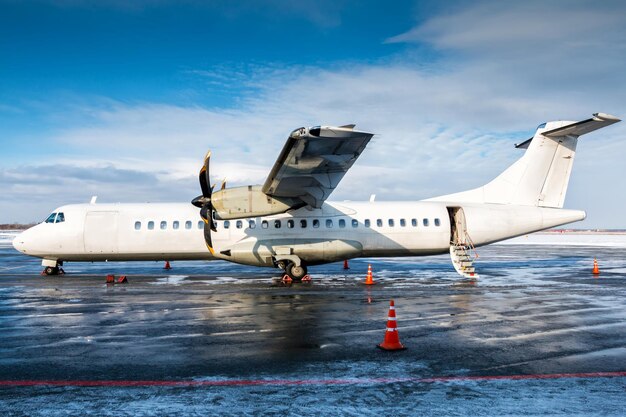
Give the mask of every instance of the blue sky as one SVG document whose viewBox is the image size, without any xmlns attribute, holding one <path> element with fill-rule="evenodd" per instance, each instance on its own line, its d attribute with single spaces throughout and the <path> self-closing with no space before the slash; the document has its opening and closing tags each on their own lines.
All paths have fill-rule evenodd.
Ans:
<svg viewBox="0 0 626 417">
<path fill-rule="evenodd" d="M 332 197 L 336 200 L 367 199 L 372 192 L 381 200 L 421 199 L 485 184 L 522 154 L 511 145 L 530 136 L 540 122 L 559 119 L 580 120 L 597 111 L 626 116 L 626 7 L 620 2 L 552 2 L 548 1 L 508 2 L 243 1 L 239 2 L 83 0 L 0 1 L 0 211 L 0 222 L 29 222 L 41 220 L 57 205 L 88 201 L 93 194 L 102 202 L 187 201 L 198 195 L 197 170 L 207 148 L 214 151 L 212 175 L 233 185 L 263 182 L 290 131 L 304 125 L 356 123 L 358 127 L 378 134 Z M 588 210 L 589 218 L 578 227 L 626 227 L 620 212 L 626 200 L 618 178 L 625 178 L 625 122 L 581 138 L 565 207 Z"/>
</svg>

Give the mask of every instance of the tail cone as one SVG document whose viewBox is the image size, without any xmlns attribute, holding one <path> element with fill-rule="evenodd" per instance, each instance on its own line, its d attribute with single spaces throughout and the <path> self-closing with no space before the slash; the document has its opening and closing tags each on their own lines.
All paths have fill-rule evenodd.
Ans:
<svg viewBox="0 0 626 417">
<path fill-rule="evenodd" d="M 389 314 L 388 316 L 387 327 L 383 343 L 379 344 L 378 347 L 383 350 L 392 351 L 402 350 L 407 349 L 400 343 L 396 320 L 394 300 L 390 300 Z"/>
</svg>

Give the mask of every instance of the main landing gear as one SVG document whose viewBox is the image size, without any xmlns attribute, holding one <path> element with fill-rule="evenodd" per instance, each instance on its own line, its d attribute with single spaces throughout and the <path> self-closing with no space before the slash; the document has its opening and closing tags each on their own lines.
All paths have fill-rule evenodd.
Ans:
<svg viewBox="0 0 626 417">
<path fill-rule="evenodd" d="M 297 256 L 290 255 L 288 258 L 281 259 L 276 261 L 276 266 L 279 268 L 284 270 L 286 275 L 287 275 L 291 278 L 293 282 L 302 282 L 303 278 L 307 275 L 307 268 Z"/>
</svg>

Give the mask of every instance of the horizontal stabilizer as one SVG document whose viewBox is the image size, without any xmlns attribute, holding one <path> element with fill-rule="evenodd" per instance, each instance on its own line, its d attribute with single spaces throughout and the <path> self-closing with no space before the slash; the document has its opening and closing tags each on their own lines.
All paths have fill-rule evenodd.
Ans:
<svg viewBox="0 0 626 417">
<path fill-rule="evenodd" d="M 545 136 L 550 137 L 557 137 L 570 135 L 575 136 L 579 136 L 596 130 L 609 125 L 619 122 L 621 120 L 614 116 L 602 113 L 595 113 L 592 118 L 571 124 L 551 130 L 541 133 Z"/>
<path fill-rule="evenodd" d="M 571 136 L 579 137 L 580 136 L 621 121 L 619 118 L 605 113 L 594 113 L 592 118 L 577 122 L 572 123 L 553 129 L 540 132 L 543 136 L 554 138 L 556 137 Z M 515 148 L 522 149 L 527 149 L 533 139 L 532 137 L 521 143 L 515 144 Z"/>
</svg>

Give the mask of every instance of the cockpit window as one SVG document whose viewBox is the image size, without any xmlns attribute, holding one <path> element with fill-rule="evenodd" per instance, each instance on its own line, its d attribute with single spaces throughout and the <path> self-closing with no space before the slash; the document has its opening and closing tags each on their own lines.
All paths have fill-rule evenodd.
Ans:
<svg viewBox="0 0 626 417">
<path fill-rule="evenodd" d="M 60 223 L 65 221 L 64 213 L 63 212 L 55 213 L 57 212 L 50 214 L 46 220 L 45 219 L 45 223 Z"/>
<path fill-rule="evenodd" d="M 537 128 L 537 129 L 541 129 L 546 127 L 546 123 L 544 123 L 540 124 Z"/>
</svg>

